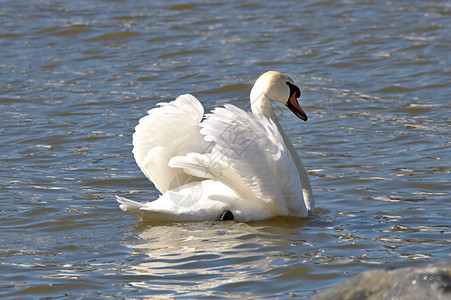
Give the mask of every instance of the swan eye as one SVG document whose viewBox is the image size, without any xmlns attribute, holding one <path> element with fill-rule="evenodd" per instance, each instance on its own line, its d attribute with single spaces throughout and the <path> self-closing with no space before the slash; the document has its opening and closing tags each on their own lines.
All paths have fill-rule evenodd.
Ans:
<svg viewBox="0 0 451 300">
<path fill-rule="evenodd" d="M 290 97 L 294 94 L 295 94 L 295 98 L 299 98 L 301 96 L 301 92 L 298 86 L 295 85 L 289 82 L 287 82 L 285 83 L 289 86 L 290 92 Z"/>
</svg>

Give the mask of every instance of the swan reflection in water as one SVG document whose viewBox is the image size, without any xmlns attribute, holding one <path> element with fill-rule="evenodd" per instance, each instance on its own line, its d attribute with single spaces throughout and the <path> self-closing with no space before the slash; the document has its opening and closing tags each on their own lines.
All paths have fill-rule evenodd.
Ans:
<svg viewBox="0 0 451 300">
<path fill-rule="evenodd" d="M 129 273 L 133 278 L 127 283 L 145 290 L 147 294 L 152 290 L 171 293 L 195 295 L 208 295 L 223 291 L 231 292 L 238 285 L 256 285 L 260 288 L 264 288 L 269 277 L 279 273 L 267 273 L 279 267 L 281 273 L 286 267 L 296 265 L 296 268 L 291 271 L 301 275 L 310 273 L 309 268 L 297 253 L 311 248 L 304 238 L 301 232 L 311 218 L 279 217 L 267 220 L 247 223 L 227 222 L 217 222 L 141 223 L 138 229 L 138 240 L 127 245 L 140 255 L 144 255 L 142 259 L 134 259 L 137 263 Z"/>
</svg>

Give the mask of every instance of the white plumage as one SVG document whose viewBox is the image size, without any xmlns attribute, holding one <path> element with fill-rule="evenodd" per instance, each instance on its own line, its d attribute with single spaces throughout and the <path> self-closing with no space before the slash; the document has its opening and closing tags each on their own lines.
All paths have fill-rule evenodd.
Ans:
<svg viewBox="0 0 451 300">
<path fill-rule="evenodd" d="M 282 73 L 270 71 L 262 75 L 257 81 L 251 94 L 252 114 L 230 104 L 217 108 L 202 121 L 204 113 L 202 105 L 194 96 L 186 94 L 169 103 L 160 103 L 159 107 L 149 110 L 148 115 L 140 119 L 133 135 L 133 153 L 139 167 L 163 195 L 157 199 L 146 203 L 140 203 L 117 196 L 121 209 L 133 212 L 145 220 L 164 221 L 191 221 L 218 220 L 224 211 L 229 210 L 237 221 L 259 220 L 276 216 L 307 216 L 307 210 L 315 208 L 308 176 L 296 151 L 282 130 L 272 109 L 271 102 L 275 101 L 287 104 L 291 101 L 295 108 L 289 106 L 302 120 L 307 118 L 297 102 L 296 87 L 291 79 Z"/>
</svg>

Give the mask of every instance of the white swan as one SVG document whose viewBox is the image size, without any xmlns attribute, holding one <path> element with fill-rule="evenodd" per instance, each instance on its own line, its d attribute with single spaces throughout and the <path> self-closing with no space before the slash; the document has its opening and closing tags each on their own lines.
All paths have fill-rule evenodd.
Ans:
<svg viewBox="0 0 451 300">
<path fill-rule="evenodd" d="M 141 203 L 117 196 L 121 210 L 133 212 L 145 220 L 162 221 L 177 221 L 234 220 L 241 222 L 264 219 L 276 216 L 306 216 L 308 211 L 314 209 L 314 200 L 308 176 L 297 152 L 282 129 L 272 107 L 272 101 L 283 103 L 297 116 L 306 122 L 307 116 L 299 105 L 297 99 L 300 95 L 300 90 L 288 76 L 279 72 L 269 71 L 260 76 L 253 86 L 250 96 L 252 114 L 229 104 L 215 109 L 202 121 L 204 114 L 203 107 L 194 96 L 186 94 L 169 103 L 159 103 L 159 107 L 148 111 L 148 115 L 140 119 L 133 135 L 133 153 L 139 167 L 162 194 L 157 200 L 145 203 Z"/>
</svg>

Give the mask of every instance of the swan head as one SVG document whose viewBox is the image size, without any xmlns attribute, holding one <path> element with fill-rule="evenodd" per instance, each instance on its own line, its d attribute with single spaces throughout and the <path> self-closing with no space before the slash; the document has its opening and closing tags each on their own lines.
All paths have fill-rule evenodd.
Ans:
<svg viewBox="0 0 451 300">
<path fill-rule="evenodd" d="M 299 104 L 298 99 L 301 95 L 301 92 L 299 88 L 290 77 L 280 72 L 274 71 L 268 71 L 260 76 L 255 83 L 251 91 L 251 105 L 252 111 L 265 114 L 265 102 L 264 98 L 274 102 L 278 102 L 287 106 L 296 116 L 305 121 L 307 121 L 308 117 Z"/>
</svg>

